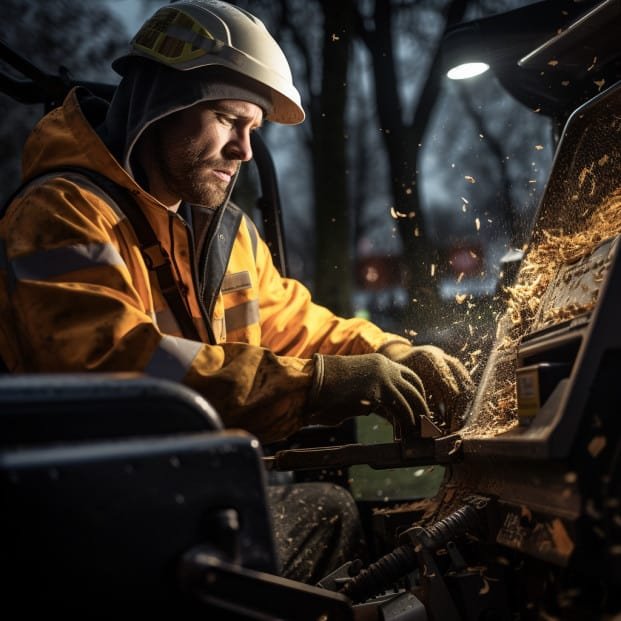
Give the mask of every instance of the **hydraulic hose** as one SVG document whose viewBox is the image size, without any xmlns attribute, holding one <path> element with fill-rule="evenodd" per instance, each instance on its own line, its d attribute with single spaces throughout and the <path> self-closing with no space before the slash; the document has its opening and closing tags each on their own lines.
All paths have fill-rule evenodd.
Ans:
<svg viewBox="0 0 621 621">
<path fill-rule="evenodd" d="M 355 603 L 363 602 L 369 598 L 384 591 L 402 577 L 417 568 L 417 556 L 413 546 L 408 543 L 397 548 L 363 570 L 344 585 L 340 592 L 349 597 Z"/>
<path fill-rule="evenodd" d="M 417 550 L 421 546 L 430 551 L 440 548 L 466 533 L 479 530 L 481 526 L 480 514 L 473 504 L 467 504 L 428 528 L 416 527 L 409 531 L 412 542 L 400 546 L 367 567 L 345 584 L 340 591 L 351 599 L 353 603 L 360 603 L 391 588 L 397 581 L 417 568 L 418 564 L 418 557 Z"/>
<path fill-rule="evenodd" d="M 471 504 L 467 504 L 462 507 L 433 525 L 427 529 L 421 528 L 414 528 L 411 533 L 412 538 L 424 546 L 427 550 L 434 550 L 446 545 L 450 541 L 454 540 L 468 532 L 472 532 L 480 529 L 480 517 L 476 508 Z"/>
</svg>

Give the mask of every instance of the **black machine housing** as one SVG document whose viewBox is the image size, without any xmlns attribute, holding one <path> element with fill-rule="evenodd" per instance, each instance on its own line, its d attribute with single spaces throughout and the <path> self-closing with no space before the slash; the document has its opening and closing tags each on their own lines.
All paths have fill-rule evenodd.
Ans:
<svg viewBox="0 0 621 621">
<path fill-rule="evenodd" d="M 513 322 L 508 312 L 499 322 L 496 343 L 491 353 L 465 427 L 460 432 L 462 461 L 450 466 L 445 483 L 433 507 L 433 518 L 440 521 L 471 504 L 471 497 L 486 507 L 469 536 L 458 539 L 466 561 L 459 573 L 445 557 L 443 582 L 452 586 L 459 613 L 435 618 L 478 619 L 484 614 L 495 614 L 494 618 L 602 618 L 619 613 L 621 577 L 621 497 L 619 456 L 621 449 L 621 399 L 617 386 L 621 364 L 621 334 L 618 323 L 621 312 L 621 258 L 619 254 L 619 230 L 611 232 L 603 220 L 601 237 L 588 252 L 561 263 L 541 299 L 536 319 L 511 348 L 505 344 Z M 598 208 L 621 187 L 621 84 L 616 84 L 573 112 L 564 130 L 525 260 L 552 230 L 591 235 Z M 500 384 L 509 381 L 515 385 L 517 407 L 507 431 L 507 418 L 500 418 L 497 431 L 489 427 L 489 402 L 495 400 Z M 572 318 L 543 321 L 543 317 L 563 317 L 563 311 L 574 311 Z M 457 542 L 449 532 L 444 544 Z M 480 577 L 472 585 L 473 572 Z"/>
</svg>

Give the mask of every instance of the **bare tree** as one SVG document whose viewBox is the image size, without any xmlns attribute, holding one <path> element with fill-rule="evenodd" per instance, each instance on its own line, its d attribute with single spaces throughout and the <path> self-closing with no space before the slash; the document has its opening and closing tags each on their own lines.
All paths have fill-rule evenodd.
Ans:
<svg viewBox="0 0 621 621">
<path fill-rule="evenodd" d="M 477 1 L 455 0 L 377 0 L 344 2 L 281 0 L 277 2 L 241 0 L 237 3 L 263 19 L 286 51 L 308 115 L 307 123 L 295 130 L 306 142 L 300 145 L 311 157 L 293 153 L 288 144 L 286 162 L 296 205 L 285 204 L 285 211 L 302 202 L 315 216 L 302 241 L 307 242 L 315 234 L 314 286 L 317 299 L 341 313 L 349 314 L 357 241 L 372 230 L 398 230 L 403 251 L 402 270 L 410 301 L 403 325 L 418 332 L 450 320 L 453 309 L 439 296 L 437 236 L 423 200 L 421 185 L 422 153 L 431 141 L 427 133 L 441 92 L 440 43 L 447 27 L 464 19 L 465 9 Z M 510 165 L 502 155 L 501 134 L 493 131 L 476 107 L 466 105 L 452 109 L 475 126 L 485 123 L 487 157 L 479 158 L 479 170 L 486 169 L 496 192 L 495 211 L 489 218 L 497 226 L 504 216 L 501 210 L 515 208 L 507 193 L 515 178 L 507 176 Z M 304 182 L 300 162 L 308 163 L 313 182 L 306 186 Z M 457 149 L 450 138 L 441 144 L 447 154 Z M 514 210 L 508 218 L 517 221 L 522 214 Z M 369 60 L 369 67 L 359 61 L 363 54 Z M 299 232 L 288 231 L 288 235 L 300 240 Z M 379 253 L 390 245 L 384 242 Z"/>
<path fill-rule="evenodd" d="M 403 243 L 403 271 L 408 292 L 416 292 L 410 320 L 415 327 L 424 323 L 429 316 L 437 316 L 438 302 L 433 266 L 435 262 L 434 249 L 427 236 L 418 187 L 419 149 L 439 91 L 440 36 L 433 44 L 425 80 L 411 111 L 404 108 L 400 91 L 395 56 L 395 39 L 393 26 L 399 11 L 413 10 L 415 2 L 396 2 L 392 0 L 375 0 L 371 16 L 363 15 L 360 11 L 356 12 L 357 32 L 366 45 L 372 59 L 377 111 L 389 164 L 390 186 Z M 463 18 L 468 0 L 452 0 L 439 8 L 444 18 L 444 30 Z"/>
<path fill-rule="evenodd" d="M 320 4 L 324 15 L 322 70 L 320 92 L 311 94 L 311 120 L 314 139 L 312 147 L 314 179 L 316 242 L 316 273 L 333 276 L 316 280 L 315 290 L 317 301 L 327 304 L 337 313 L 343 315 L 351 315 L 352 281 L 353 266 L 352 259 L 352 229 L 348 214 L 349 198 L 345 172 L 347 168 L 345 137 L 347 132 L 345 116 L 349 56 L 351 45 L 351 8 L 349 3 L 322 0 Z"/>
</svg>

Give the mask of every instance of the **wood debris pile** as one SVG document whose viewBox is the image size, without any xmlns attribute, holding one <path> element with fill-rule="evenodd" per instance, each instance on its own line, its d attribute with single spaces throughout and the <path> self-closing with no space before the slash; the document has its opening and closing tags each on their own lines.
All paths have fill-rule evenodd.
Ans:
<svg viewBox="0 0 621 621">
<path fill-rule="evenodd" d="M 520 268 L 515 284 L 507 290 L 508 300 L 506 311 L 498 324 L 495 345 L 490 355 L 489 365 L 482 379 L 483 395 L 478 397 L 476 419 L 462 431 L 462 436 L 492 436 L 509 430 L 517 424 L 516 373 L 518 345 L 522 336 L 529 333 L 538 314 L 542 297 L 560 267 L 589 254 L 602 241 L 621 234 L 621 186 L 607 197 L 604 203 L 590 214 L 571 223 L 577 229 L 570 232 L 563 228 L 542 231 L 534 237 L 540 240 L 529 249 Z M 590 309 L 578 305 L 554 310 L 543 318 L 549 325 L 570 319 Z"/>
</svg>

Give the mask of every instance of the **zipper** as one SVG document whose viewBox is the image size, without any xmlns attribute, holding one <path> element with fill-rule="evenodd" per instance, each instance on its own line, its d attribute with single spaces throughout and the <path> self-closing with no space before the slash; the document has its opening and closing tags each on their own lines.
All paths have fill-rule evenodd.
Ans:
<svg viewBox="0 0 621 621">
<path fill-rule="evenodd" d="M 216 233 L 220 226 L 225 210 L 226 202 L 216 210 L 213 218 L 208 227 L 201 246 L 201 254 L 200 261 L 203 271 L 203 276 L 200 291 L 200 303 L 204 304 L 207 288 L 207 276 L 208 262 L 207 260 L 211 246 L 216 238 Z M 206 309 L 210 317 L 212 316 L 217 296 L 216 292 L 220 291 L 224 275 L 224 271 L 221 278 L 214 290 L 214 294 L 209 301 L 209 305 Z"/>
</svg>

